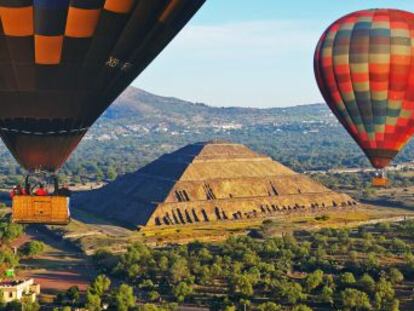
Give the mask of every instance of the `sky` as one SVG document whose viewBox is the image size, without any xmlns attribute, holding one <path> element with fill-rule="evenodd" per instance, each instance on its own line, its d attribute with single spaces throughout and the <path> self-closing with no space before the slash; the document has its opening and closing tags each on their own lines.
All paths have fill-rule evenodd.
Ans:
<svg viewBox="0 0 414 311">
<path fill-rule="evenodd" d="M 414 0 L 207 0 L 205 4 L 188 25 L 132 85 L 159 95 L 170 96 L 214 106 L 281 107 L 324 102 L 316 85 L 313 72 L 313 55 L 315 47 L 321 35 L 328 26 L 343 15 L 359 10 L 371 8 L 395 8 L 414 12 Z"/>
</svg>

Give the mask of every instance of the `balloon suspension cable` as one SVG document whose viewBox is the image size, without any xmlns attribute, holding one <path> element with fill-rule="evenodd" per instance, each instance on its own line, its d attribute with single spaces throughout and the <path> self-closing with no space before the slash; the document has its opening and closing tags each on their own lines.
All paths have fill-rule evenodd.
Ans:
<svg viewBox="0 0 414 311">
<path fill-rule="evenodd" d="M 35 180 L 35 184 L 39 183 L 39 184 L 53 185 L 53 189 L 54 189 L 53 193 L 57 193 L 59 189 L 59 180 L 58 176 L 56 172 L 52 172 L 45 170 L 40 169 L 36 169 L 34 170 L 28 170 L 24 177 L 22 179 L 20 183 L 24 185 L 25 192 L 28 194 L 32 193 L 32 191 L 35 186 L 36 185 L 32 185 L 31 180 L 32 176 Z M 38 179 L 40 175 L 41 180 L 40 184 Z"/>
<path fill-rule="evenodd" d="M 54 194 L 57 194 L 59 191 L 59 180 L 57 175 L 54 171 L 54 173 L 52 173 L 53 184 L 54 188 Z"/>
</svg>

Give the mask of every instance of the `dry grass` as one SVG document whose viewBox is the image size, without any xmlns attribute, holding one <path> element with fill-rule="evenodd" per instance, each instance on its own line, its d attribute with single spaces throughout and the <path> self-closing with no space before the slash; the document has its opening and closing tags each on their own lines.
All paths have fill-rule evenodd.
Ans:
<svg viewBox="0 0 414 311">
<path fill-rule="evenodd" d="M 83 253 L 68 245 L 63 241 L 54 238 L 47 232 L 42 230 L 38 230 L 38 227 L 32 226 L 27 229 L 26 237 L 30 240 L 40 240 L 44 242 L 46 246 L 43 253 L 30 259 L 22 259 L 21 264 L 22 269 L 18 272 L 18 276 L 24 278 L 34 278 L 41 286 L 43 294 L 53 295 L 58 291 L 62 291 L 66 290 L 72 286 L 77 286 L 84 291 L 87 287 L 90 281 L 95 277 L 96 273 L 91 261 L 85 257 Z"/>
<path fill-rule="evenodd" d="M 184 244 L 197 240 L 201 242 L 217 242 L 222 241 L 232 236 L 245 235 L 253 229 L 258 229 L 262 226 L 264 219 L 262 218 L 239 221 L 215 222 L 163 227 L 146 227 L 139 231 L 129 230 L 97 218 L 93 219 L 88 215 L 86 223 L 75 219 L 69 226 L 52 228 L 52 230 L 58 230 L 60 234 L 81 247 L 87 254 L 91 254 L 102 247 L 116 253 L 124 251 L 133 242 L 143 242 L 152 246 L 162 246 L 168 244 Z M 414 212 L 406 209 L 361 205 L 354 208 L 334 209 L 305 214 L 301 213 L 294 213 L 272 218 L 272 229 L 265 232 L 277 236 L 287 233 L 303 230 L 315 230 L 327 227 L 335 228 L 344 227 L 353 227 L 377 222 L 401 220 L 405 217 L 414 217 Z M 324 219 L 316 219 L 318 215 L 325 215 Z"/>
</svg>

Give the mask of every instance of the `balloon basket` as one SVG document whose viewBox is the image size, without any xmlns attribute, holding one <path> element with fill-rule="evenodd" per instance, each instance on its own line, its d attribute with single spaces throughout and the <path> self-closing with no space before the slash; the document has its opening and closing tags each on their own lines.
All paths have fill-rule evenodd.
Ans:
<svg viewBox="0 0 414 311">
<path fill-rule="evenodd" d="M 57 225 L 68 225 L 70 222 L 70 209 L 69 211 L 70 200 L 68 197 L 58 196 L 39 196 L 19 195 L 14 197 L 13 196 L 12 218 L 12 222 L 19 224 L 34 224 Z"/>
<path fill-rule="evenodd" d="M 388 186 L 389 186 L 390 182 L 388 178 L 381 176 L 376 176 L 378 177 L 373 177 L 372 182 L 372 186 L 376 188 L 384 188 Z"/>
</svg>

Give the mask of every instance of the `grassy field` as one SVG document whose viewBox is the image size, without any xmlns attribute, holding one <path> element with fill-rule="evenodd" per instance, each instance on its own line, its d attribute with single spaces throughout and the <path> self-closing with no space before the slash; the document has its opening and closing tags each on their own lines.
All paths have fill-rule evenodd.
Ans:
<svg viewBox="0 0 414 311">
<path fill-rule="evenodd" d="M 304 215 L 302 214 L 294 214 L 271 218 L 273 224 L 272 236 L 279 236 L 301 230 L 315 230 L 328 227 L 332 228 L 345 227 L 354 227 L 378 221 L 392 221 L 401 220 L 405 217 L 414 217 L 414 212 L 396 208 L 392 209 L 374 206 L 361 206 L 350 209 L 338 209 L 326 210 L 322 212 Z M 139 237 L 148 243 L 170 243 L 176 241 L 184 243 L 190 240 L 211 241 L 222 241 L 233 235 L 244 235 L 252 230 L 260 228 L 265 220 L 261 219 L 257 219 L 246 222 L 233 222 L 203 225 L 185 226 L 180 226 L 173 228 L 152 228 L 144 229 L 139 233 L 134 235 L 136 239 Z"/>
</svg>

